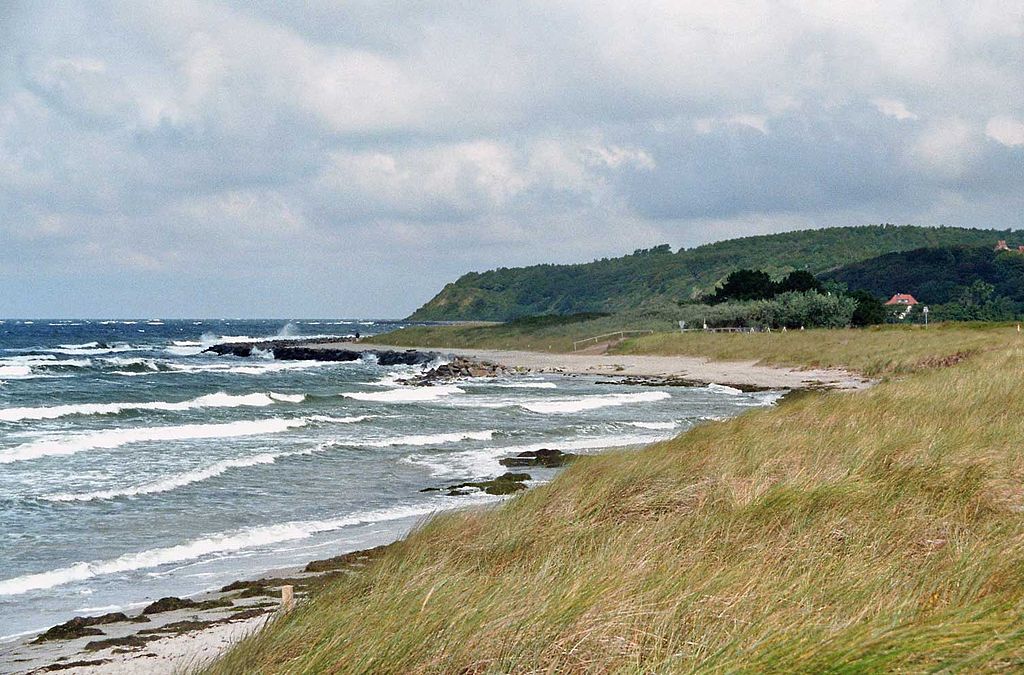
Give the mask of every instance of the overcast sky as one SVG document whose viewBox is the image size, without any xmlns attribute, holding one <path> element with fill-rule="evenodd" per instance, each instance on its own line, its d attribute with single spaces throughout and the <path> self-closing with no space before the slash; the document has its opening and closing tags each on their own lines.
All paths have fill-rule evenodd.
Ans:
<svg viewBox="0 0 1024 675">
<path fill-rule="evenodd" d="M 241 0 L 237 2 L 14 2 L 0 2 L 0 316 L 393 317 L 406 315 L 463 272 L 532 263 L 584 261 L 666 242 L 677 248 L 735 236 L 811 227 L 885 222 L 1006 228 L 1024 226 L 1024 2 L 834 1 L 429 2 Z"/>
</svg>

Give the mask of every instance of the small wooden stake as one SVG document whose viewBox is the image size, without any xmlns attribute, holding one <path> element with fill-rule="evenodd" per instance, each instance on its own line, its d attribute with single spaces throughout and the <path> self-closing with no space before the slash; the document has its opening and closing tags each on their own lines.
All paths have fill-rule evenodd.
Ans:
<svg viewBox="0 0 1024 675">
<path fill-rule="evenodd" d="M 294 588 L 292 585 L 286 585 L 281 587 L 281 609 L 286 613 L 291 611 L 295 607 Z"/>
</svg>

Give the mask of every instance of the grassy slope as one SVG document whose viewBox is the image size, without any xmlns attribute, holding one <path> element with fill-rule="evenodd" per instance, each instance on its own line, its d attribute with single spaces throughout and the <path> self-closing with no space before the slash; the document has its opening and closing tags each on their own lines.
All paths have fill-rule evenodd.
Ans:
<svg viewBox="0 0 1024 675">
<path fill-rule="evenodd" d="M 1024 488 L 1024 397 L 1020 397 L 1022 342 L 1014 330 L 987 331 L 986 350 L 953 367 L 925 368 L 858 394 L 821 394 L 698 428 L 673 440 L 638 451 L 609 453 L 579 461 L 552 482 L 493 509 L 444 515 L 427 524 L 365 573 L 334 587 L 231 652 L 214 672 L 343 672 L 672 671 L 849 671 L 869 669 L 1014 669 L 1024 666 Z M 859 333 L 847 344 L 820 341 L 819 358 L 851 365 L 870 362 L 880 338 L 919 361 L 918 332 Z M 962 333 L 934 331 L 936 355 L 960 351 Z M 806 345 L 797 348 L 782 360 L 799 360 Z"/>
<path fill-rule="evenodd" d="M 561 352 L 572 351 L 572 341 L 620 330 L 652 329 L 664 331 L 672 326 L 667 320 L 636 316 L 615 315 L 589 320 L 538 326 L 528 319 L 504 324 L 427 326 L 416 326 L 364 339 L 364 342 L 402 346 L 445 348 L 518 349 L 523 350 Z"/>
<path fill-rule="evenodd" d="M 519 316 L 596 311 L 620 312 L 638 307 L 670 309 L 677 301 L 711 289 L 731 271 L 741 268 L 756 268 L 777 276 L 799 268 L 818 273 L 894 251 L 948 245 L 992 246 L 997 239 L 1015 239 L 1012 232 L 944 227 L 864 226 L 799 231 L 727 240 L 676 252 L 647 252 L 573 265 L 538 265 L 521 268 L 502 268 L 481 273 L 470 273 L 449 284 L 410 317 L 415 320 L 503 320 Z"/>
</svg>

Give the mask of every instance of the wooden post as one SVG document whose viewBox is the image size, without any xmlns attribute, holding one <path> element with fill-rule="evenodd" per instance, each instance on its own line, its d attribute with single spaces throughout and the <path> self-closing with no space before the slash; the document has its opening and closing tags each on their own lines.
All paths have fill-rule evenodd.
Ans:
<svg viewBox="0 0 1024 675">
<path fill-rule="evenodd" d="M 291 611 L 295 607 L 294 588 L 292 585 L 286 585 L 281 588 L 281 610 L 286 613 Z"/>
</svg>

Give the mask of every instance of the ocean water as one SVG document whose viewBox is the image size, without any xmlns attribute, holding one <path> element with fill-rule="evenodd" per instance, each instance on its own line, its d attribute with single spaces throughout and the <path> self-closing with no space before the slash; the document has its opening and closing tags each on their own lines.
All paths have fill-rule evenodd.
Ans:
<svg viewBox="0 0 1024 675">
<path fill-rule="evenodd" d="M 402 325 L 383 321 L 0 320 L 0 640 L 45 628 L 76 615 L 130 609 L 166 595 L 192 595 L 241 578 L 393 540 L 435 512 L 498 500 L 485 495 L 447 497 L 421 489 L 502 474 L 499 458 L 542 447 L 589 454 L 611 447 L 641 445 L 670 437 L 703 420 L 727 417 L 775 401 L 781 392 L 742 393 L 727 387 L 655 388 L 602 384 L 589 377 L 527 375 L 420 388 L 395 383 L 420 368 L 378 366 L 371 357 L 354 363 L 293 362 L 217 356 L 202 351 L 215 342 L 255 338 L 372 334 Z M 536 483 L 551 480 L 556 471 L 529 469 Z"/>
</svg>

